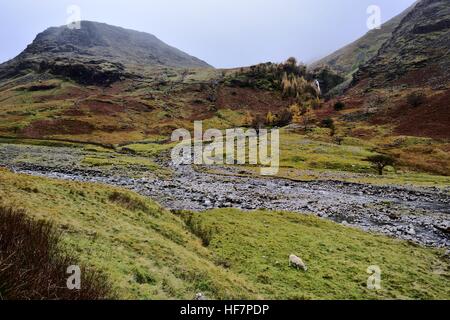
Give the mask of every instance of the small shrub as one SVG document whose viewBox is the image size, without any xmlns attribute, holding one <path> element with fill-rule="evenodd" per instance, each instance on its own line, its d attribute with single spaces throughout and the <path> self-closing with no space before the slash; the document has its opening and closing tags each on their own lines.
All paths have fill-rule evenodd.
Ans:
<svg viewBox="0 0 450 320">
<path fill-rule="evenodd" d="M 426 98 L 425 94 L 423 92 L 417 91 L 419 92 L 414 92 L 410 93 L 407 97 L 407 102 L 410 106 L 415 108 L 420 106 L 425 102 Z"/>
<path fill-rule="evenodd" d="M 334 136 L 336 128 L 334 122 L 332 118 L 326 118 L 321 121 L 321 125 L 322 127 L 330 129 L 330 136 Z"/>
<path fill-rule="evenodd" d="M 276 118 L 274 124 L 275 126 L 282 127 L 288 125 L 292 122 L 293 116 L 292 112 L 290 110 L 286 109 L 285 109 L 281 111 Z"/>
<path fill-rule="evenodd" d="M 386 166 L 393 166 L 395 163 L 395 159 L 387 155 L 381 154 L 377 155 L 371 156 L 366 159 L 366 161 L 371 162 L 373 165 L 377 170 L 379 175 L 383 175 L 383 171 Z"/>
<path fill-rule="evenodd" d="M 337 101 L 334 105 L 334 110 L 339 111 L 343 110 L 345 108 L 345 104 L 341 101 Z"/>
</svg>

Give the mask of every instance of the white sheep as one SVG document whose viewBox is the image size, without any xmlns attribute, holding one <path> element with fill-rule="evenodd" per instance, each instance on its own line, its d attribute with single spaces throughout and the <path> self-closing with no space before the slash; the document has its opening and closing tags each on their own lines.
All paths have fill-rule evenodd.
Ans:
<svg viewBox="0 0 450 320">
<path fill-rule="evenodd" d="M 200 300 L 198 301 L 207 300 L 205 295 L 202 293 L 197 293 L 195 297 L 195 300 Z"/>
<path fill-rule="evenodd" d="M 293 254 L 292 253 L 289 257 L 289 266 L 291 266 L 297 269 L 302 269 L 303 271 L 307 271 L 308 268 L 302 260 L 302 259 L 297 256 Z"/>
</svg>

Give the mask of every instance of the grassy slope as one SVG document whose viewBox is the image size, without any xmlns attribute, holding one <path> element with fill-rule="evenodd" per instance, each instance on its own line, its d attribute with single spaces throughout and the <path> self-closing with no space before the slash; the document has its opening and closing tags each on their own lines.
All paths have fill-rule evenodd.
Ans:
<svg viewBox="0 0 450 320">
<path fill-rule="evenodd" d="M 157 85 L 153 82 L 146 83 L 122 82 L 108 88 L 83 87 L 70 82 L 59 80 L 48 81 L 56 87 L 50 90 L 36 91 L 23 90 L 23 84 L 0 89 L 0 136 L 33 136 L 44 139 L 58 139 L 108 144 L 132 144 L 128 148 L 143 156 L 152 155 L 169 147 L 164 145 L 146 145 L 135 142 L 167 140 L 174 129 L 181 128 L 193 129 L 193 119 L 204 119 L 204 129 L 213 128 L 223 129 L 242 125 L 245 111 L 261 107 L 268 98 L 265 91 L 251 90 L 234 92 L 236 88 L 221 88 L 218 103 L 209 102 L 211 79 L 219 78 L 218 71 L 195 70 L 182 82 L 175 70 L 155 70 L 155 77 L 160 76 L 171 81 L 163 85 Z M 385 178 L 369 177 L 349 177 L 347 173 L 371 174 L 372 170 L 361 159 L 375 148 L 379 151 L 390 153 L 399 159 L 407 174 L 391 176 L 387 183 L 406 183 L 430 185 L 448 184 L 448 179 L 422 173 L 449 175 L 450 171 L 449 145 L 448 139 L 440 141 L 424 139 L 411 144 L 412 137 L 404 137 L 395 133 L 395 123 L 391 121 L 382 126 L 367 123 L 360 107 L 354 108 L 346 100 L 347 108 L 337 114 L 329 104 L 315 111 L 320 119 L 331 116 L 337 124 L 337 134 L 346 138 L 343 147 L 336 147 L 329 138 L 327 129 L 317 129 L 313 134 L 285 136 L 282 142 L 282 176 L 298 179 L 312 179 L 323 176 L 323 171 L 344 172 L 338 177 L 324 177 L 364 182 L 384 183 Z M 86 157 L 84 164 L 94 166 L 123 165 L 131 162 L 124 156 L 117 160 L 109 159 L 107 153 L 96 157 Z M 79 126 L 64 123 L 74 120 L 79 124 L 92 125 L 95 130 L 89 133 L 78 133 Z M 294 139 L 306 139 L 312 141 L 306 144 L 297 143 Z M 396 147 L 388 147 L 403 139 L 409 140 Z M 142 158 L 141 165 L 155 166 Z M 393 102 L 387 100 L 385 108 L 391 108 Z M 291 169 L 304 171 L 289 173 Z M 362 116 L 362 120 L 351 120 Z M 303 172 L 307 170 L 316 172 Z"/>
<path fill-rule="evenodd" d="M 137 205 L 129 207 L 108 199 L 117 189 L 97 185 L 58 181 L 12 174 L 0 169 L 0 202 L 26 209 L 37 218 L 51 220 L 64 230 L 64 243 L 76 253 L 85 264 L 91 264 L 107 273 L 115 285 L 121 298 L 175 299 L 192 299 L 199 290 L 214 298 L 242 298 L 259 297 L 253 286 L 242 278 L 215 265 L 213 255 L 201 245 L 200 241 L 186 231 L 180 220 L 151 201 L 125 191 L 119 191 L 132 198 Z"/>
<path fill-rule="evenodd" d="M 13 157 L 12 164 L 31 164 L 55 168 L 65 167 L 85 170 L 92 169 L 100 170 L 105 173 L 130 176 L 133 177 L 140 177 L 148 175 L 156 175 L 160 177 L 168 177 L 171 171 L 162 167 L 154 162 L 154 156 L 172 146 L 168 144 L 157 144 L 151 143 L 132 145 L 126 148 L 122 147 L 115 149 L 89 144 L 71 143 L 59 141 L 44 140 L 14 139 L 8 139 L 0 138 L 0 154 L 4 154 L 14 153 L 11 149 L 7 150 L 10 147 L 19 152 L 19 155 Z M 137 151 L 146 149 L 144 152 Z"/>
<path fill-rule="evenodd" d="M 249 281 L 253 282 L 264 296 L 286 299 L 358 299 L 399 298 L 414 299 L 449 298 L 448 261 L 444 262 L 437 251 L 414 246 L 407 243 L 345 227 L 311 216 L 289 213 L 258 211 L 248 213 L 231 209 L 221 209 L 194 215 L 206 226 L 215 230 L 210 247 L 232 271 L 246 276 Z M 372 265 L 378 265 L 382 271 L 382 291 L 371 291 L 366 288 L 368 275 L 365 270 Z M 302 257 L 309 268 L 307 273 L 300 272 L 288 267 L 287 258 L 290 254 L 296 254 Z"/>
<path fill-rule="evenodd" d="M 120 296 L 124 298 L 192 298 L 199 290 L 212 298 L 379 298 L 449 298 L 448 261 L 440 259 L 441 251 L 422 248 L 381 236 L 369 234 L 316 218 L 297 214 L 261 212 L 244 213 L 236 210 L 219 210 L 195 215 L 205 227 L 214 229 L 212 242 L 208 248 L 203 247 L 200 240 L 191 234 L 180 219 L 149 200 L 127 191 L 105 186 L 60 181 L 14 174 L 0 168 L 0 202 L 27 209 L 35 218 L 53 220 L 64 232 L 64 244 L 78 255 L 81 261 L 103 270 L 109 275 Z M 383 291 L 371 292 L 363 288 L 367 278 L 366 269 L 371 264 L 379 264 L 383 272 Z M 287 256 L 292 253 L 301 255 L 311 268 L 306 274 L 287 268 Z M 109 199 L 115 192 L 119 192 L 121 198 L 132 200 L 121 201 Z"/>
</svg>

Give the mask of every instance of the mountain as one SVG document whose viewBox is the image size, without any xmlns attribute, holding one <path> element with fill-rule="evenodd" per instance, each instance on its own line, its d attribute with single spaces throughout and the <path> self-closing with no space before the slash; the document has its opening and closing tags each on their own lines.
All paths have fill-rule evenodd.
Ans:
<svg viewBox="0 0 450 320">
<path fill-rule="evenodd" d="M 402 135 L 409 135 L 448 139 L 450 135 L 448 128 L 450 128 L 450 75 L 448 71 L 450 67 L 450 6 L 448 0 L 422 0 L 404 17 L 398 27 L 394 30 L 390 39 L 384 43 L 377 55 L 361 66 L 354 75 L 352 83 L 345 96 L 349 105 L 364 110 L 370 110 L 372 124 L 387 124 L 394 127 L 394 133 Z"/>
<path fill-rule="evenodd" d="M 39 72 L 49 72 L 58 75 L 62 75 L 84 83 L 91 83 L 114 82 L 127 75 L 140 73 L 143 68 L 158 66 L 181 68 L 208 68 L 212 67 L 203 61 L 166 44 L 153 35 L 113 26 L 107 24 L 88 21 L 82 21 L 80 29 L 71 29 L 66 26 L 52 27 L 39 34 L 33 42 L 17 57 L 10 61 L 0 65 L 0 80 L 31 70 Z"/>
<path fill-rule="evenodd" d="M 370 31 L 365 35 L 359 39 L 348 45 L 327 56 L 312 64 L 311 68 L 314 69 L 323 66 L 327 66 L 334 71 L 348 79 L 350 79 L 353 73 L 362 65 L 375 56 L 381 47 L 391 36 L 396 27 L 400 24 L 401 20 L 411 11 L 414 6 L 412 6 L 403 12 L 382 25 L 380 29 L 375 29 Z"/>
<path fill-rule="evenodd" d="M 376 56 L 360 67 L 354 78 L 354 84 L 359 83 L 364 80 L 368 81 L 370 87 L 384 87 L 388 85 L 431 86 L 435 88 L 446 88 L 450 79 L 448 71 L 450 64 L 450 6 L 448 0 L 422 0 L 405 17 L 400 24 L 394 31 L 391 38 L 384 44 Z"/>
</svg>

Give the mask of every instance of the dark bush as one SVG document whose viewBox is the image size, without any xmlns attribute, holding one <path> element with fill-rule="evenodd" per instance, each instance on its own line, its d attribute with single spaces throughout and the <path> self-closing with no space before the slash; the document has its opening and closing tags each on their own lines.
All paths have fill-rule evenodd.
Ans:
<svg viewBox="0 0 450 320">
<path fill-rule="evenodd" d="M 421 92 L 412 92 L 414 93 L 410 93 L 407 97 L 407 103 L 412 107 L 418 107 L 424 103 L 426 98 L 425 94 Z"/>
<path fill-rule="evenodd" d="M 345 104 L 341 101 L 337 101 L 334 105 L 334 109 L 337 111 L 340 111 L 344 109 L 345 108 Z"/>
<path fill-rule="evenodd" d="M 321 126 L 325 128 L 334 128 L 334 122 L 332 118 L 326 118 L 321 121 Z"/>
<path fill-rule="evenodd" d="M 335 121 L 331 118 L 326 118 L 321 121 L 321 125 L 322 127 L 330 129 L 330 135 L 333 136 L 335 135 L 336 128 L 334 122 Z"/>
<path fill-rule="evenodd" d="M 113 298 L 111 288 L 105 276 L 90 269 L 81 269 L 81 290 L 71 290 L 67 288 L 67 279 L 71 275 L 67 273 L 67 268 L 72 265 L 80 265 L 76 259 L 62 252 L 60 246 L 59 235 L 50 223 L 41 221 L 36 221 L 29 219 L 23 210 L 15 210 L 10 208 L 0 207 L 0 299 L 13 300 L 95 300 Z"/>
<path fill-rule="evenodd" d="M 274 124 L 275 126 L 282 127 L 288 125 L 292 122 L 293 116 L 291 111 L 287 109 L 283 109 L 278 115 Z"/>
</svg>

